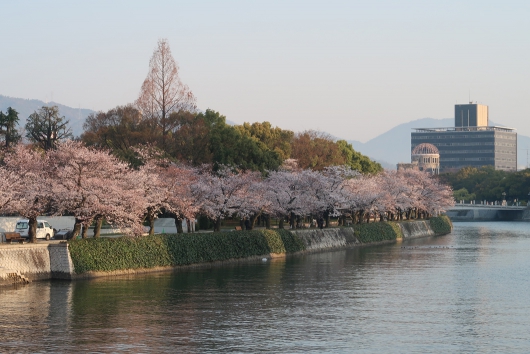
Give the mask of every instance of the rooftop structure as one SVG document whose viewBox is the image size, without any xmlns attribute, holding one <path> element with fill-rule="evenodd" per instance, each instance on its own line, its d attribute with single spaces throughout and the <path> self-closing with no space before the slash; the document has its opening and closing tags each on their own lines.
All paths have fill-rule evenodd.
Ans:
<svg viewBox="0 0 530 354">
<path fill-rule="evenodd" d="M 470 102 L 469 104 L 459 104 L 455 105 L 455 127 L 483 127 L 488 126 L 489 119 L 488 118 L 488 106 L 479 104 L 474 104 Z"/>
</svg>

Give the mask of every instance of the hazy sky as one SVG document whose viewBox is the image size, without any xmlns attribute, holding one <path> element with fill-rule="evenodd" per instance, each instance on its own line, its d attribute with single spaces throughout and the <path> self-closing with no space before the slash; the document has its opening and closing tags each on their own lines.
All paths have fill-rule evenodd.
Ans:
<svg viewBox="0 0 530 354">
<path fill-rule="evenodd" d="M 530 135 L 530 1 L 427 1 L 375 1 L 272 1 L 0 1 L 0 94 L 15 97 L 49 100 L 76 107 L 105 110 L 134 101 L 147 74 L 149 61 L 159 38 L 167 38 L 180 69 L 181 79 L 195 92 L 200 110 L 214 109 L 236 123 L 266 121 L 282 128 L 300 131 L 311 129 L 324 131 L 341 138 L 366 141 L 401 123 L 425 117 L 440 118 L 454 117 L 454 103 L 465 103 L 470 99 L 490 106 L 490 120 L 518 129 L 519 133 Z"/>
</svg>

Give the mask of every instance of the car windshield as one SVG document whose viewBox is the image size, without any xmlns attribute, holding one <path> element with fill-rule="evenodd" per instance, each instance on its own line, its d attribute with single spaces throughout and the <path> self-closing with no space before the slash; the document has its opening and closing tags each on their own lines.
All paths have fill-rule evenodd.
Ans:
<svg viewBox="0 0 530 354">
<path fill-rule="evenodd" d="M 17 222 L 16 227 L 16 229 L 27 229 L 28 227 L 28 222 Z"/>
</svg>

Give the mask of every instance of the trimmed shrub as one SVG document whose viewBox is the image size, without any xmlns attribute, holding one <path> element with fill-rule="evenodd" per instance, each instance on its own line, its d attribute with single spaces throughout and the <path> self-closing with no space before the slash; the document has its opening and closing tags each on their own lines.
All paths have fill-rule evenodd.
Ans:
<svg viewBox="0 0 530 354">
<path fill-rule="evenodd" d="M 305 247 L 300 238 L 287 230 L 252 230 L 215 233 L 171 234 L 148 236 L 136 238 L 127 237 L 115 238 L 83 239 L 69 241 L 70 253 L 76 273 L 80 274 L 90 271 L 106 271 L 186 265 L 196 263 L 218 261 L 264 255 L 272 253 L 291 253 L 304 250 Z"/>
<path fill-rule="evenodd" d="M 390 240 L 395 240 L 398 238 L 402 238 L 402 233 L 397 223 L 391 222 L 375 222 L 368 224 L 358 224 L 354 226 L 354 233 L 356 237 L 361 243 L 365 243 L 378 242 Z"/>
<path fill-rule="evenodd" d="M 432 229 L 435 233 L 437 235 L 444 235 L 450 233 L 452 230 L 452 223 L 448 216 L 444 215 L 436 217 L 432 217 L 429 221 L 430 221 L 430 225 Z"/>
</svg>

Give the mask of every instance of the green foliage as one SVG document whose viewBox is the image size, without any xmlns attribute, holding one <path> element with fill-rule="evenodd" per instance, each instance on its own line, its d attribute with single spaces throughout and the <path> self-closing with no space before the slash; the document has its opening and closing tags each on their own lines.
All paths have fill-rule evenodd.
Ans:
<svg viewBox="0 0 530 354">
<path fill-rule="evenodd" d="M 476 195 L 473 193 L 469 193 L 467 189 L 465 188 L 461 188 L 461 189 L 453 191 L 453 196 L 456 202 L 458 202 L 461 200 L 467 201 L 468 202 L 476 199 Z"/>
<path fill-rule="evenodd" d="M 271 253 L 290 253 L 304 250 L 305 246 L 296 235 L 286 230 L 254 230 L 252 231 L 239 231 L 219 233 L 206 233 L 167 235 L 158 235 L 135 238 L 126 237 L 73 240 L 69 242 L 70 253 L 76 273 L 80 274 L 91 271 L 108 271 L 185 265 L 197 263 L 218 261 L 264 255 Z"/>
<path fill-rule="evenodd" d="M 64 116 L 60 116 L 58 107 L 56 106 L 49 107 L 43 106 L 37 111 L 31 114 L 28 118 L 25 126 L 26 132 L 26 137 L 44 150 L 53 149 L 58 141 L 69 139 L 73 137 L 69 123 Z"/>
<path fill-rule="evenodd" d="M 451 186 L 453 190 L 458 191 L 464 188 L 471 194 L 474 194 L 477 201 L 483 200 L 490 201 L 498 201 L 503 199 L 503 193 L 506 193 L 506 200 L 510 202 L 516 199 L 520 201 L 529 200 L 530 184 L 530 169 L 514 172 L 495 170 L 493 166 L 486 166 L 479 168 L 467 167 L 453 173 L 447 173 L 440 175 L 440 179 L 445 183 Z M 460 199 L 454 197 L 457 201 Z"/>
<path fill-rule="evenodd" d="M 344 140 L 340 140 L 336 142 L 345 160 L 345 164 L 349 166 L 353 169 L 363 173 L 371 174 L 375 174 L 383 171 L 382 166 L 378 163 L 372 160 L 368 157 L 354 150 L 351 144 Z"/>
<path fill-rule="evenodd" d="M 21 138 L 20 134 L 16 128 L 19 121 L 18 112 L 14 109 L 12 107 L 8 107 L 5 115 L 1 110 L 0 113 L 0 134 L 2 137 L 4 142 L 4 146 L 7 148 L 17 143 Z"/>
<path fill-rule="evenodd" d="M 291 146 L 294 135 L 292 131 L 282 129 L 278 127 L 273 128 L 269 122 L 257 123 L 249 124 L 248 122 L 234 127 L 243 135 L 254 138 L 262 143 L 271 150 L 277 153 L 282 161 L 289 158 L 291 155 Z"/>
<path fill-rule="evenodd" d="M 450 233 L 452 230 L 452 223 L 449 218 L 448 216 L 444 215 L 436 217 L 432 217 L 429 221 L 430 221 L 430 225 L 432 229 L 435 233 L 437 235 L 444 235 Z"/>
<path fill-rule="evenodd" d="M 214 111 L 207 110 L 205 114 L 205 120 L 208 122 L 214 122 L 210 130 L 210 150 L 213 156 L 213 164 L 220 165 L 236 166 L 244 170 L 254 170 L 256 171 L 275 170 L 280 166 L 282 162 L 278 153 L 272 150 L 264 143 L 257 138 L 244 133 L 240 130 L 225 123 L 225 117 Z"/>
<path fill-rule="evenodd" d="M 376 222 L 368 224 L 359 224 L 354 226 L 354 233 L 356 238 L 362 243 L 368 243 L 385 241 L 390 240 L 395 240 L 403 237 L 401 230 L 398 224 L 394 222 Z"/>
</svg>

